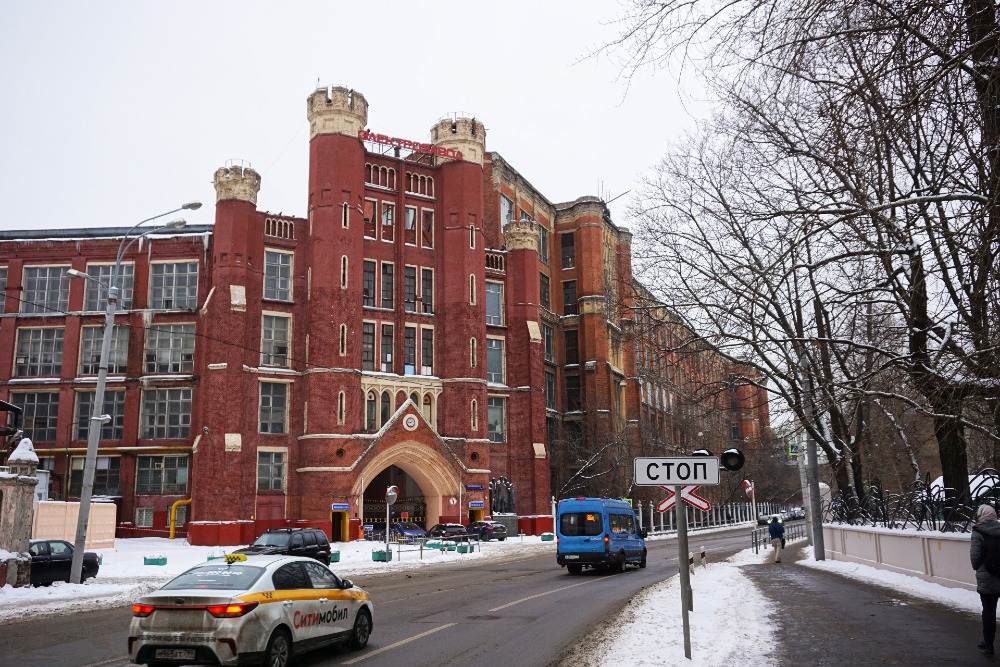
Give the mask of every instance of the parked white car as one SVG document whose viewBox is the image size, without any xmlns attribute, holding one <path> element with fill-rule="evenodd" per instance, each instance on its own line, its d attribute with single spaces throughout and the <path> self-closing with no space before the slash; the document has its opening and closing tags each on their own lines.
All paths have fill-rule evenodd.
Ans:
<svg viewBox="0 0 1000 667">
<path fill-rule="evenodd" d="M 327 566 L 307 557 L 229 554 L 226 559 L 195 566 L 135 603 L 129 631 L 128 648 L 131 662 L 151 665 L 206 664 L 220 665 L 265 664 L 271 667 L 285 667 L 294 654 L 345 641 L 358 650 L 366 646 L 373 627 L 373 606 L 367 592 L 336 576 Z"/>
</svg>

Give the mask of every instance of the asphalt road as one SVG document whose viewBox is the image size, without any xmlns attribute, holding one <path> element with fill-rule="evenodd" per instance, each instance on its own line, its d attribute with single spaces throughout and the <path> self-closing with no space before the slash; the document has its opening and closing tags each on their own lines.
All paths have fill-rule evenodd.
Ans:
<svg viewBox="0 0 1000 667">
<path fill-rule="evenodd" d="M 623 605 L 641 590 L 677 573 L 676 540 L 648 542 L 648 568 L 629 568 L 621 575 L 588 570 L 574 577 L 556 565 L 554 554 L 515 556 L 507 560 L 430 566 L 414 571 L 360 576 L 355 582 L 370 592 L 375 605 L 375 626 L 368 648 L 357 653 L 340 647 L 302 656 L 298 663 L 302 667 L 341 665 L 431 667 L 478 665 L 515 665 L 527 667 L 559 664 L 564 653 L 602 623 L 613 622 Z M 6 624 L 0 631 L 0 663 L 28 667 L 116 667 L 129 664 L 125 650 L 130 608 L 121 608 L 34 619 Z M 749 528 L 690 536 L 690 550 L 696 552 L 705 545 L 711 560 L 720 560 L 749 545 Z"/>
</svg>

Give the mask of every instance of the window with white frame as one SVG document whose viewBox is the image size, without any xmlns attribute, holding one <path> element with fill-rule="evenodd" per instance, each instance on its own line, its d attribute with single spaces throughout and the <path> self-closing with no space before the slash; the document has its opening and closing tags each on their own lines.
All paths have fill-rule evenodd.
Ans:
<svg viewBox="0 0 1000 667">
<path fill-rule="evenodd" d="M 114 264 L 87 264 L 87 275 L 94 280 L 86 280 L 84 311 L 92 312 L 104 312 L 107 305 L 107 288 L 111 286 Z M 117 310 L 130 310 L 132 306 L 134 265 L 129 263 L 120 265 L 117 283 L 119 289 Z"/>
<path fill-rule="evenodd" d="M 514 205 L 512 200 L 501 194 L 500 199 L 501 213 L 500 218 L 503 224 L 510 223 L 513 219 L 514 213 Z"/>
<path fill-rule="evenodd" d="M 376 262 L 367 260 L 363 262 L 363 280 L 362 284 L 363 292 L 363 306 L 375 307 L 375 292 Z"/>
<path fill-rule="evenodd" d="M 488 439 L 493 442 L 504 442 L 506 439 L 506 400 L 503 398 L 490 396 L 487 400 Z"/>
<path fill-rule="evenodd" d="M 479 416 L 478 413 L 478 402 L 476 399 L 472 399 L 470 406 L 470 429 L 474 434 L 478 429 Z"/>
<path fill-rule="evenodd" d="M 489 325 L 503 325 L 504 321 L 503 310 L 504 306 L 503 301 L 503 283 L 487 281 L 485 285 L 485 297 L 486 323 Z"/>
<path fill-rule="evenodd" d="M 365 238 L 376 238 L 376 224 L 375 211 L 376 203 L 374 200 L 366 199 L 363 208 L 364 226 L 363 233 Z"/>
<path fill-rule="evenodd" d="M 551 302 L 550 281 L 548 276 L 543 273 L 540 273 L 540 287 L 539 302 L 541 306 L 547 310 L 551 310 Z"/>
<path fill-rule="evenodd" d="M 404 234 L 404 242 L 408 245 L 416 245 L 417 241 L 417 209 L 408 205 L 405 209 Z"/>
<path fill-rule="evenodd" d="M 395 205 L 386 202 L 382 202 L 381 229 L 381 237 L 383 241 L 392 242 L 394 239 L 394 219 Z"/>
<path fill-rule="evenodd" d="M 68 278 L 65 272 L 71 267 L 67 266 L 55 266 L 45 267 L 25 266 L 23 273 L 23 280 L 20 312 L 25 313 L 52 314 L 63 314 L 68 309 Z"/>
<path fill-rule="evenodd" d="M 284 383 L 260 382 L 259 416 L 259 433 L 283 434 L 287 432 L 287 401 L 288 385 Z"/>
<path fill-rule="evenodd" d="M 554 362 L 554 335 L 553 328 L 546 324 L 542 324 L 541 327 L 542 331 L 544 360 L 550 362 Z"/>
<path fill-rule="evenodd" d="M 144 373 L 191 373 L 193 369 L 195 336 L 195 324 L 173 324 L 161 323 L 152 325 L 148 330 L 146 343 Z"/>
<path fill-rule="evenodd" d="M 362 370 L 375 371 L 375 324 L 371 322 L 362 322 Z"/>
<path fill-rule="evenodd" d="M 152 528 L 153 526 L 154 507 L 137 507 L 135 513 L 135 526 L 138 528 Z"/>
<path fill-rule="evenodd" d="M 5 301 L 7 284 L 8 268 L 5 266 L 0 268 L 0 314 L 5 313 Z"/>
<path fill-rule="evenodd" d="M 416 312 L 417 288 L 417 267 L 413 266 L 404 266 L 404 311 L 410 313 Z"/>
<path fill-rule="evenodd" d="M 424 248 L 433 248 L 434 244 L 434 213 L 433 209 L 421 209 L 421 246 Z"/>
<path fill-rule="evenodd" d="M 545 264 L 549 265 L 549 230 L 539 223 L 538 228 L 539 233 L 538 248 L 539 259 Z"/>
<path fill-rule="evenodd" d="M 292 260 L 294 256 L 290 253 L 265 250 L 264 273 L 264 298 L 271 300 L 292 301 Z"/>
<path fill-rule="evenodd" d="M 79 365 L 79 371 L 81 375 L 95 375 L 99 373 L 100 361 L 103 339 L 104 326 L 83 326 L 81 330 L 81 341 Z M 124 374 L 126 370 L 128 350 L 129 327 L 122 325 L 115 325 L 112 331 L 112 338 L 108 358 L 108 374 Z"/>
<path fill-rule="evenodd" d="M 421 357 L 422 365 L 421 374 L 426 375 L 433 375 L 434 355 L 434 330 L 431 328 L 421 328 Z"/>
<path fill-rule="evenodd" d="M 187 492 L 188 480 L 188 456 L 184 455 L 177 456 L 139 456 L 137 463 L 136 494 L 141 495 L 148 495 L 181 494 Z"/>
<path fill-rule="evenodd" d="M 258 451 L 257 486 L 257 491 L 284 491 L 285 485 L 285 452 L 281 451 Z"/>
<path fill-rule="evenodd" d="M 291 318 L 279 315 L 264 314 L 262 318 L 261 365 L 285 368 L 289 368 L 288 350 Z"/>
<path fill-rule="evenodd" d="M 394 325 L 382 323 L 381 328 L 380 363 L 382 372 L 390 373 L 393 372 L 394 327 Z"/>
<path fill-rule="evenodd" d="M 111 417 L 110 421 L 101 426 L 101 440 L 122 440 L 125 406 L 125 389 L 105 391 L 102 412 Z M 96 391 L 78 391 L 76 395 L 76 424 L 74 439 L 81 440 L 86 440 L 89 435 L 90 420 L 93 415 L 94 402 L 96 395 Z"/>
<path fill-rule="evenodd" d="M 121 496 L 119 481 L 120 477 L 120 457 L 98 456 L 95 462 L 95 473 L 92 492 L 96 496 Z M 81 456 L 74 456 L 71 460 L 71 470 L 69 492 L 69 496 L 76 497 L 81 495 L 85 458 Z"/>
<path fill-rule="evenodd" d="M 557 409 L 556 396 L 556 376 L 553 372 L 545 371 L 545 398 L 546 408 L 554 410 Z"/>
<path fill-rule="evenodd" d="M 59 392 L 26 392 L 24 393 L 11 393 L 10 402 L 22 409 L 22 426 L 25 436 L 36 442 L 56 440 Z"/>
<path fill-rule="evenodd" d="M 158 310 L 193 310 L 197 308 L 198 272 L 198 262 L 174 262 L 172 263 L 155 263 L 151 265 L 150 278 L 150 308 Z"/>
<path fill-rule="evenodd" d="M 142 430 L 142 438 L 151 439 L 162 439 L 185 438 L 189 436 L 191 420 L 191 406 L 192 390 L 188 388 L 143 389 Z"/>
<path fill-rule="evenodd" d="M 575 238 L 573 233 L 565 233 L 560 235 L 562 269 L 575 268 Z"/>
<path fill-rule="evenodd" d="M 382 308 L 391 309 L 394 307 L 394 265 L 391 263 L 383 262 L 381 265 L 381 299 L 380 303 Z"/>
<path fill-rule="evenodd" d="M 504 340 L 499 338 L 487 338 L 486 361 L 486 378 L 488 382 L 504 384 Z"/>
<path fill-rule="evenodd" d="M 434 310 L 434 274 L 433 269 L 427 268 L 421 268 L 421 291 L 422 313 L 427 314 L 433 314 Z"/>
<path fill-rule="evenodd" d="M 60 375 L 63 357 L 64 327 L 49 327 L 47 328 L 18 328 L 17 333 L 17 340 L 15 356 L 14 375 L 18 377 L 56 377 Z"/>
<path fill-rule="evenodd" d="M 417 327 L 407 326 L 404 330 L 404 374 L 408 375 L 412 375 L 416 374 L 416 349 Z"/>
</svg>

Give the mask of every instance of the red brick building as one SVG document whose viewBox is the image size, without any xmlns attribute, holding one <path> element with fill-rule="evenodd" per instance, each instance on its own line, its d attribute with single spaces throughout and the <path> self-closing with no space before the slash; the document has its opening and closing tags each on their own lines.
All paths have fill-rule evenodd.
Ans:
<svg viewBox="0 0 1000 667">
<path fill-rule="evenodd" d="M 429 144 L 370 132 L 365 96 L 342 88 L 319 88 L 306 99 L 311 132 L 307 217 L 272 215 L 255 207 L 261 179 L 250 166 L 232 165 L 216 171 L 216 223 L 144 237 L 125 258 L 104 411 L 113 418 L 102 428 L 95 493 L 116 498 L 123 535 L 166 531 L 170 507 L 178 509 L 178 523 L 195 541 L 231 543 L 233 529 L 243 541 L 265 526 L 304 521 L 326 527 L 335 539 L 353 539 L 361 523 L 384 523 L 386 486 L 401 490 L 394 512 L 428 526 L 439 521 L 474 520 L 504 509 L 526 517 L 549 515 L 553 495 L 629 493 L 630 457 L 660 449 L 678 452 L 683 447 L 665 425 L 672 410 L 653 399 L 653 384 L 694 395 L 644 351 L 669 343 L 650 332 L 679 328 L 651 326 L 670 319 L 632 279 L 630 234 L 613 223 L 605 203 L 592 196 L 561 204 L 549 202 L 498 154 L 487 151 L 485 125 L 474 118 L 446 117 L 433 125 Z M 0 398 L 21 406 L 43 468 L 51 471 L 50 496 L 68 500 L 78 496 L 97 371 L 106 296 L 95 281 L 66 279 L 70 267 L 107 282 L 125 228 L 0 233 Z M 704 343 L 680 365 L 691 378 L 727 383 L 734 372 Z M 764 438 L 765 400 L 730 430 L 729 411 L 713 437 Z M 513 486 L 513 498 L 489 497 L 498 479 Z M 527 530 L 549 529 L 550 519 L 523 523 Z"/>
</svg>

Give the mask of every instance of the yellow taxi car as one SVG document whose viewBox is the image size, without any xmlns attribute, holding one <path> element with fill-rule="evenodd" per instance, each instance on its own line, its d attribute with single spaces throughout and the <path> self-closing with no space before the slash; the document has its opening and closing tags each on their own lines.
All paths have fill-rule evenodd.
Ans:
<svg viewBox="0 0 1000 667">
<path fill-rule="evenodd" d="M 357 650 L 366 646 L 373 627 L 373 606 L 367 593 L 347 579 L 340 579 L 327 567 L 308 557 L 229 554 L 225 559 L 194 566 L 135 603 L 129 631 L 128 649 L 131 662 L 156 666 L 199 664 L 230 665 L 262 664 L 271 667 L 285 667 L 295 654 L 345 641 Z"/>
</svg>

